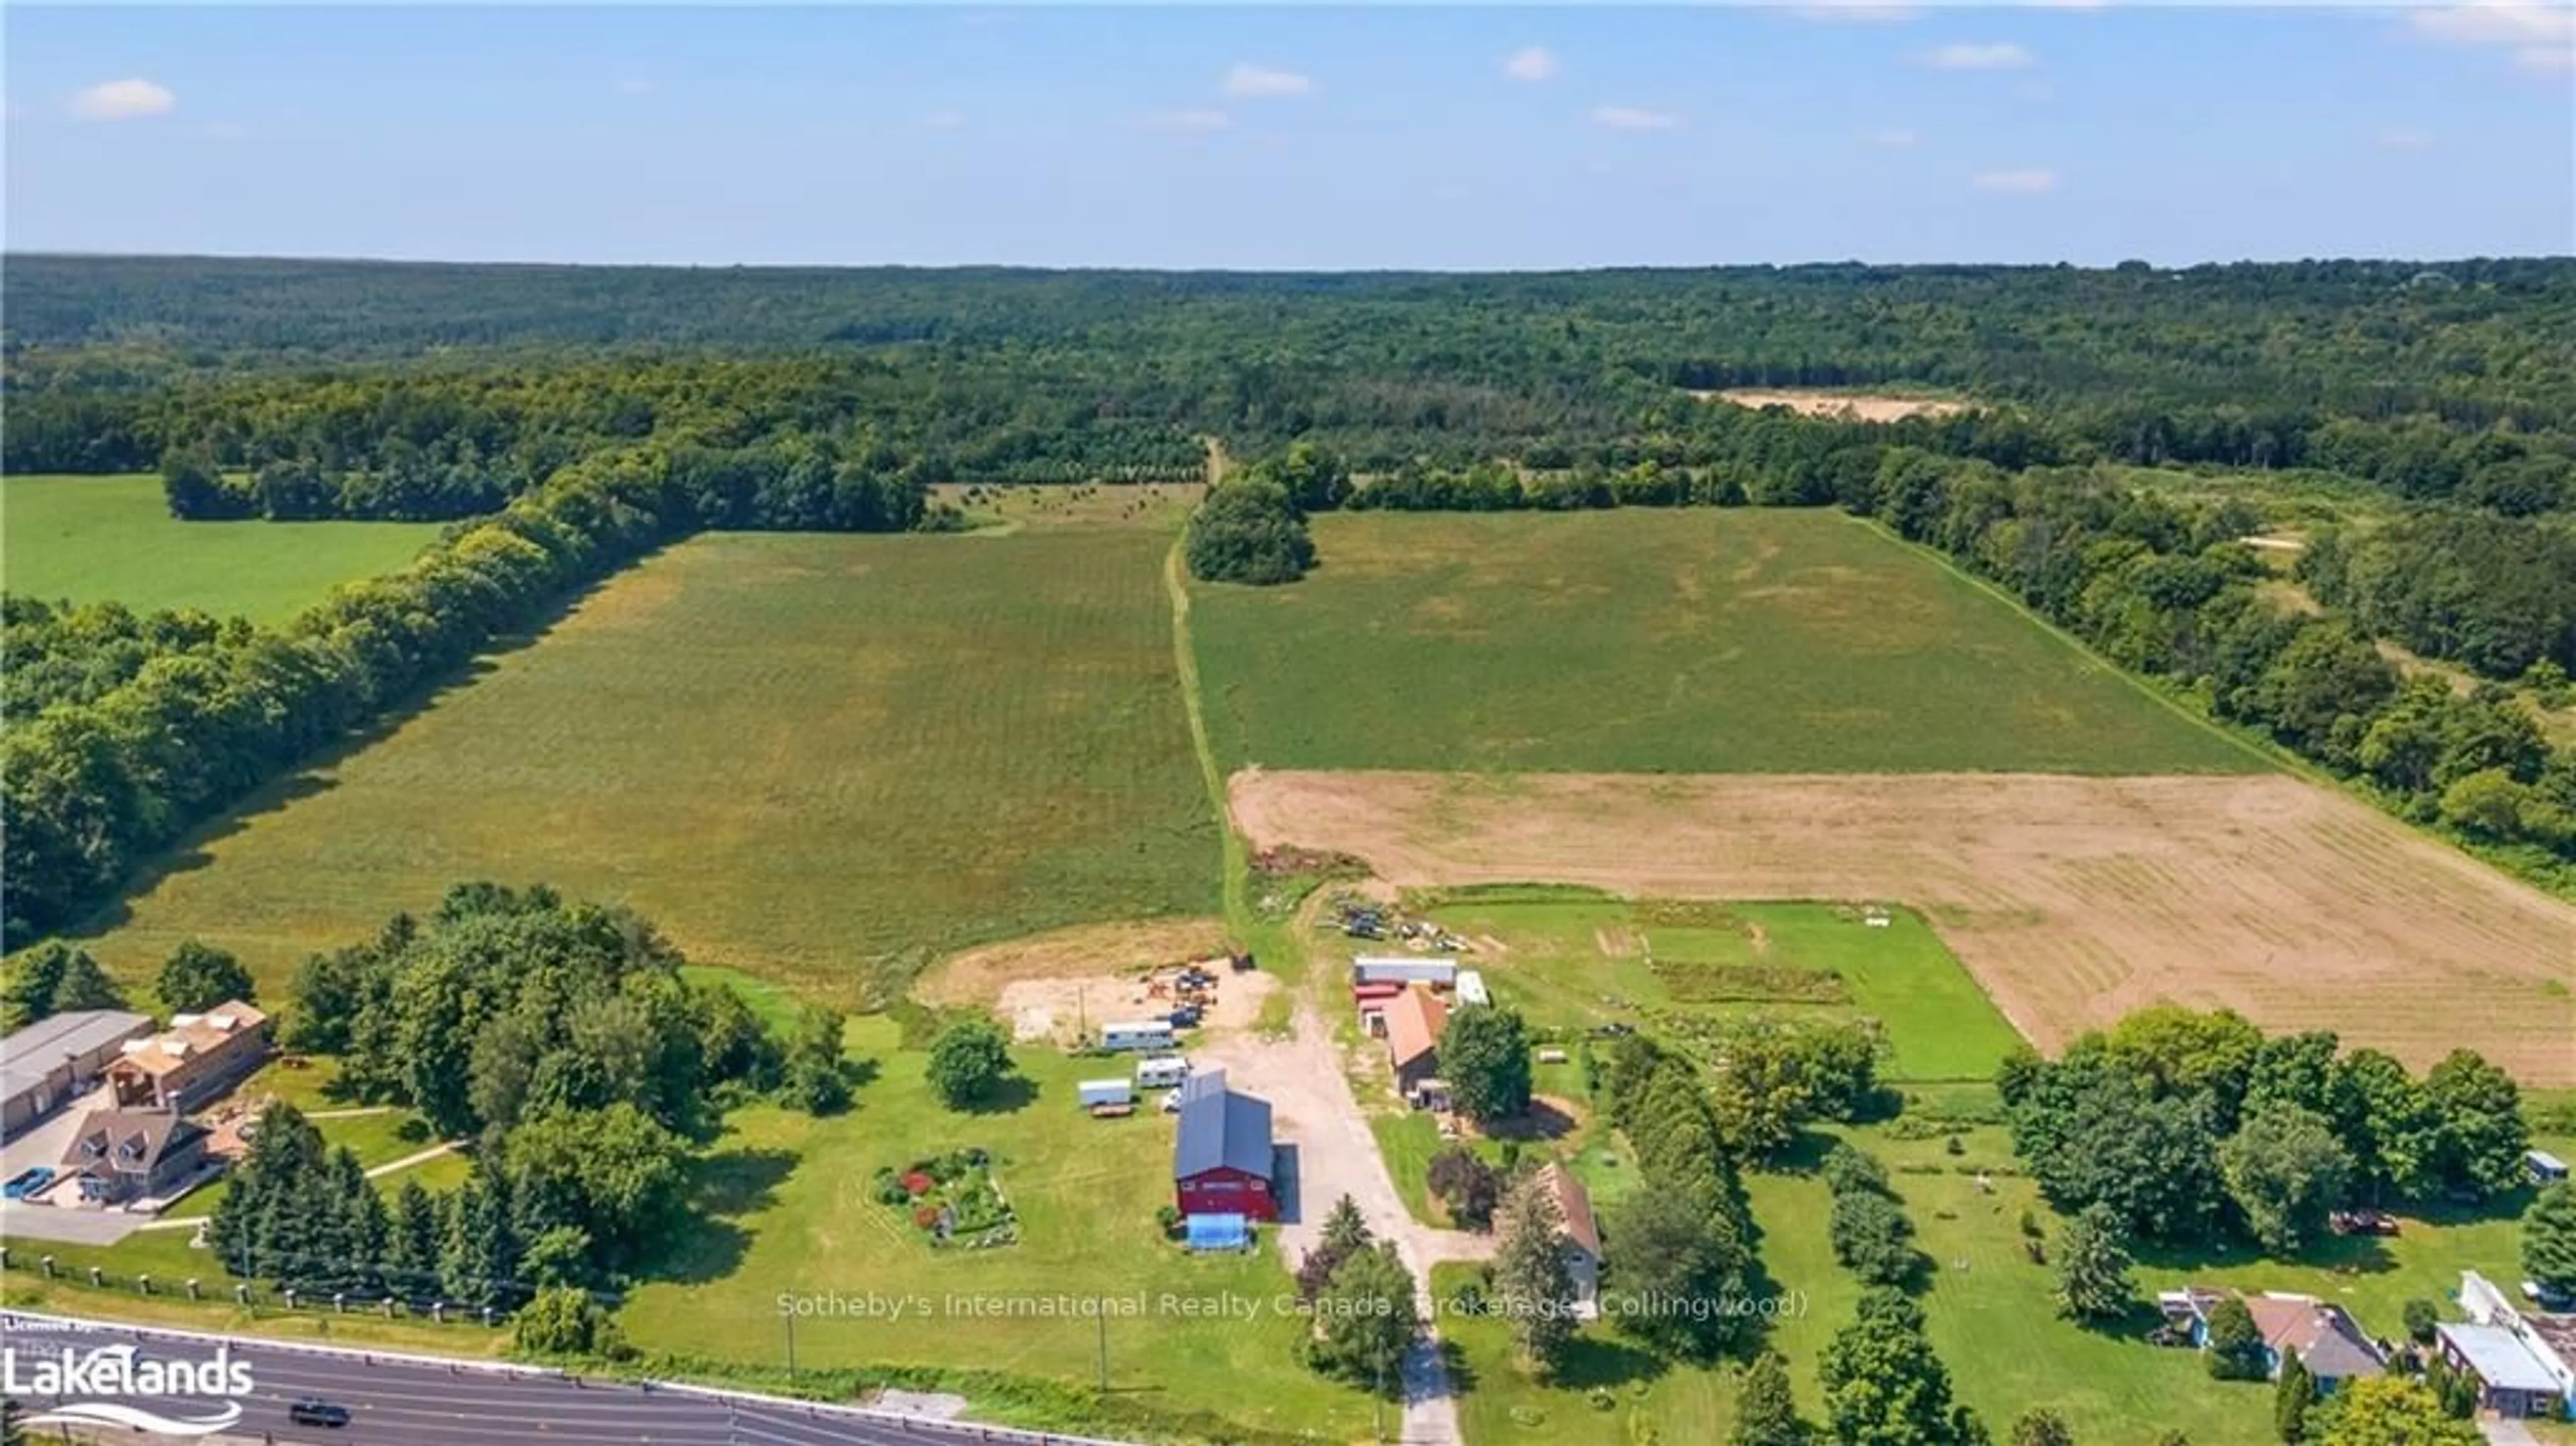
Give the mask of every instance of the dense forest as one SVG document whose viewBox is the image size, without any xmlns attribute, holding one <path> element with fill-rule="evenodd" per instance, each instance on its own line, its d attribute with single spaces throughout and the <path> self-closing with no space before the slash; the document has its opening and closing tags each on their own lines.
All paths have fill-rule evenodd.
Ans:
<svg viewBox="0 0 2576 1446">
<path fill-rule="evenodd" d="M 2120 459 L 2349 471 L 2401 494 L 2527 512 L 2564 504 L 2576 441 L 2576 261 L 2330 262 L 2153 269 L 1810 266 L 1489 276 L 527 267 L 27 256 L 9 260 L 6 350 L 10 470 L 133 470 L 202 437 L 233 461 L 264 462 L 299 423 L 248 420 L 319 378 L 375 374 L 400 400 L 309 404 L 364 418 L 359 434 L 402 432 L 422 411 L 464 405 L 478 420 L 526 405 L 571 358 L 650 374 L 677 355 L 692 359 L 664 385 L 579 371 L 562 382 L 597 399 L 572 425 L 628 434 L 677 391 L 759 426 L 749 377 L 711 377 L 712 358 L 799 358 L 839 425 L 868 419 L 894 443 L 947 451 L 966 480 L 1043 480 L 1046 461 L 1100 468 L 1181 465 L 1186 437 L 1215 434 L 1245 452 L 1313 434 L 1373 472 L 1410 458 L 1461 463 L 1505 456 L 1545 469 L 1680 424 L 1688 387 L 1898 385 L 1960 393 L 2025 409 L 2063 444 Z M 324 468 L 352 463 L 326 426 L 311 453 Z M 509 448 L 484 434 L 481 460 Z"/>
<path fill-rule="evenodd" d="M 702 529 L 902 530 L 956 523 L 929 495 L 938 483 L 1141 481 L 1203 476 L 1211 441 L 1249 464 L 1210 497 L 1188 540 L 1200 576 L 1287 583 L 1313 562 L 1312 510 L 1838 505 L 1951 555 L 2106 652 L 2535 877 L 2565 883 L 2576 855 L 2576 755 L 2550 747 L 2514 698 L 2407 679 L 2376 640 L 2563 695 L 2576 661 L 2576 261 L 2335 262 L 2158 269 L 1809 267 L 1497 276 L 618 269 L 13 256 L 0 347 L 0 466 L 10 473 L 160 471 L 175 516 L 447 520 L 446 536 L 402 572 L 346 589 L 281 628 L 8 599 L 6 926 L 11 944 L 79 918 L 191 829 L 650 549 Z M 2315 532 L 2297 575 L 2330 615 L 2306 618 L 2267 597 L 2242 505 L 2179 504 L 2131 489 L 2115 464 L 2177 464 L 2339 478 L 2371 502 L 2347 525 Z M 1713 403 L 1705 390 L 1788 384 L 1942 392 L 1968 405 L 1883 424 Z"/>
</svg>

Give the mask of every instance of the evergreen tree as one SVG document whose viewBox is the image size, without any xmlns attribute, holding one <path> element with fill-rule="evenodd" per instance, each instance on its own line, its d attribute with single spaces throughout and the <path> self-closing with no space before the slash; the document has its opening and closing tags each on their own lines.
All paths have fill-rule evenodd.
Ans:
<svg viewBox="0 0 2576 1446">
<path fill-rule="evenodd" d="M 1764 1351 L 1747 1370 L 1738 1393 L 1736 1421 L 1730 1446 L 1806 1446 L 1813 1428 L 1798 1415 L 1794 1392 L 1785 1361 L 1777 1352 Z"/>
<path fill-rule="evenodd" d="M 1321 1242 L 1325 1247 L 1350 1252 L 1365 1248 L 1372 1242 L 1372 1234 L 1353 1198 L 1346 1193 L 1337 1199 L 1328 1216 L 1321 1234 Z"/>
<path fill-rule="evenodd" d="M 391 1221 L 383 1198 L 366 1178 L 365 1169 L 354 1152 L 345 1146 L 333 1152 L 330 1169 L 331 1190 L 338 1222 L 341 1289 L 373 1294 L 384 1289 L 384 1266 L 390 1254 Z"/>
<path fill-rule="evenodd" d="M 2576 1296 L 2576 1184 L 2561 1182 L 2543 1190 L 2522 1220 L 2521 1259 L 2527 1277 L 2549 1291 Z"/>
<path fill-rule="evenodd" d="M 1576 1331 L 1576 1289 L 1560 1238 L 1561 1216 L 1554 1198 L 1536 1177 L 1530 1177 L 1507 1195 L 1499 1228 L 1500 1240 L 1493 1268 L 1494 1284 L 1524 1361 L 1541 1379 L 1552 1377 Z"/>
<path fill-rule="evenodd" d="M 1370 1247 L 1372 1235 L 1354 1200 L 1347 1194 L 1339 1197 L 1326 1220 L 1317 1246 L 1305 1254 L 1296 1276 L 1300 1301 L 1311 1303 L 1321 1298 L 1341 1265 L 1353 1255 Z"/>
<path fill-rule="evenodd" d="M 2276 1383 L 2274 1422 L 2276 1433 L 2285 1446 L 2298 1446 L 2307 1438 L 2309 1409 L 2317 1396 L 2315 1381 L 2295 1351 L 2284 1351 Z"/>
<path fill-rule="evenodd" d="M 389 1287 L 399 1294 L 414 1294 L 435 1289 L 438 1283 L 439 1254 L 444 1227 L 438 1200 L 415 1180 L 406 1180 L 397 1196 L 387 1253 Z"/>
<path fill-rule="evenodd" d="M 474 1172 L 453 1199 L 440 1258 L 441 1285 L 446 1299 L 464 1305 L 508 1310 L 518 1300 L 519 1246 L 515 1233 L 512 1195 L 507 1178 L 478 1161 Z"/>
<path fill-rule="evenodd" d="M 2135 1292 L 2129 1273 L 2132 1263 L 2119 1217 L 2110 1207 L 2098 1201 L 2079 1212 L 2066 1228 L 2056 1254 L 2056 1299 L 2060 1315 L 2083 1321 L 2107 1321 L 2119 1318 L 2129 1308 Z"/>
</svg>

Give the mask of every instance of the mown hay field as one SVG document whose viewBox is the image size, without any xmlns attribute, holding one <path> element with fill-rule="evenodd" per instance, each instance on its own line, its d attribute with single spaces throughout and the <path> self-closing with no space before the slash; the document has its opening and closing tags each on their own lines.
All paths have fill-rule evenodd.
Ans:
<svg viewBox="0 0 2576 1446">
<path fill-rule="evenodd" d="M 234 949 L 272 986 L 310 952 L 367 937 L 396 909 L 425 910 L 459 879 L 550 883 L 567 894 L 635 905 L 701 963 L 730 964 L 822 997 L 861 1003 L 940 952 L 1081 922 L 1215 911 L 1218 840 L 1186 732 L 1159 569 L 1167 539 L 1143 529 L 976 538 L 724 534 L 696 537 L 610 580 L 535 643 L 502 652 L 382 738 L 271 792 L 186 851 L 92 947 L 117 972 L 139 978 L 188 934 Z"/>
<path fill-rule="evenodd" d="M 1199 586 L 1192 609 L 1216 746 L 1228 766 L 1636 772 L 2048 772 L 2099 775 L 2261 771 L 2261 757 L 2171 707 L 1964 578 L 1858 522 L 1823 511 L 1637 509 L 1581 514 L 1325 515 L 1314 522 L 1321 567 L 1293 587 Z"/>
<path fill-rule="evenodd" d="M 0 584 L 12 593 L 49 600 L 118 601 L 137 612 L 184 607 L 274 623 L 318 601 L 339 583 L 393 572 L 437 536 L 440 524 L 393 522 L 183 522 L 168 515 L 160 478 L 149 475 L 89 476 L 23 475 L 0 483 Z"/>
<path fill-rule="evenodd" d="M 1550 880 L 1646 897 L 1879 901 L 1918 908 L 2019 1032 L 2048 1050 L 2158 1000 L 2236 1009 L 2270 1031 L 2327 1028 L 2423 1068 L 2461 1044 L 2476 1048 L 2532 1086 L 2576 1084 L 2576 910 L 2344 795 L 2289 776 L 2137 778 L 1953 775 L 1669 778 L 1555 774 L 1490 777 L 1388 772 L 1243 772 L 1231 781 L 1232 815 L 1255 847 L 1292 845 L 1354 853 L 1390 882 L 1412 887 Z"/>
</svg>

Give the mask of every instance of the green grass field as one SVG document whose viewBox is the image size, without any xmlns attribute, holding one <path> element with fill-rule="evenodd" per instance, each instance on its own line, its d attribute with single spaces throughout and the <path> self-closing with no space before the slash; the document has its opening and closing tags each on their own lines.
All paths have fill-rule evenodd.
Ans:
<svg viewBox="0 0 2576 1446">
<path fill-rule="evenodd" d="M 851 1051 L 879 1064 L 849 1115 L 823 1120 L 765 1107 L 740 1112 L 705 1168 L 716 1221 L 669 1279 L 637 1290 L 620 1317 L 636 1344 L 753 1365 L 783 1362 L 788 1327 L 777 1306 L 782 1294 L 833 1298 L 844 1308 L 795 1322 L 797 1361 L 811 1367 L 900 1364 L 987 1369 L 1084 1382 L 1094 1379 L 1101 1336 L 1095 1320 L 1001 1303 L 1070 1300 L 1135 1301 L 1106 1320 L 1111 1385 L 1172 1412 L 1207 1411 L 1243 1424 L 1352 1440 L 1367 1429 L 1366 1397 L 1308 1373 L 1293 1357 L 1302 1321 L 1273 1308 L 1292 1283 L 1267 1238 L 1253 1255 L 1192 1256 L 1161 1239 L 1154 1211 L 1168 1200 L 1173 1120 L 1156 1112 L 1094 1122 L 1074 1106 L 1074 1081 L 1102 1073 L 1101 1062 L 1032 1049 L 1017 1054 L 1032 1093 L 1005 1111 L 961 1115 L 939 1106 L 924 1080 L 925 1053 L 899 1049 L 893 1022 L 872 1016 L 852 1022 Z M 869 1190 L 876 1169 L 973 1145 L 993 1152 L 996 1178 L 1020 1214 L 1021 1242 L 983 1251 L 940 1252 Z M 1178 1302 L 1231 1297 L 1255 1305 L 1252 1318 L 1191 1318 Z M 904 1319 L 866 1318 L 851 1307 L 864 1301 L 908 1303 Z"/>
<path fill-rule="evenodd" d="M 140 979 L 189 934 L 235 950 L 274 993 L 306 953 L 367 937 L 396 909 L 424 910 L 459 879 L 550 883 L 571 896 L 629 903 L 653 918 L 697 963 L 733 966 L 819 996 L 857 1003 L 942 951 L 1072 923 L 1214 910 L 1218 896 L 1217 837 L 1184 726 L 1159 567 L 1167 539 L 1142 529 L 975 538 L 728 534 L 698 537 L 614 578 L 535 644 L 502 653 L 381 739 L 262 797 L 195 845 L 90 945 L 114 971 Z"/>
<path fill-rule="evenodd" d="M 1892 1049 L 1884 1073 L 1895 1082 L 1985 1080 L 2020 1038 L 1928 925 L 1907 911 L 1894 912 L 1885 927 L 1867 927 L 1852 911 L 1827 904 L 1779 903 L 1704 905 L 1624 901 L 1564 888 L 1505 887 L 1435 894 L 1428 914 L 1462 938 L 1499 943 L 1472 956 L 1499 1001 L 1519 1008 L 1537 1026 L 1573 1030 L 1611 1022 L 1638 1022 L 1641 1009 L 1689 1013 L 1876 1018 L 1885 1026 Z M 1671 971 L 1684 962 L 1744 969 L 1830 972 L 1848 989 L 1849 1002 L 1829 1004 L 1756 1000 L 1702 1003 L 1674 996 Z"/>
<path fill-rule="evenodd" d="M 391 572 L 438 535 L 440 524 L 387 522 L 183 522 L 168 516 L 158 476 L 130 475 L 103 477 L 30 475 L 0 481 L 0 585 L 12 593 L 48 599 L 121 602 L 138 612 L 183 607 L 273 623 L 320 600 L 335 584 Z"/>
<path fill-rule="evenodd" d="M 1963 1130 L 1963 1155 L 1950 1156 L 1941 1138 L 1904 1141 L 1873 1127 L 1844 1132 L 1887 1162 L 1934 1270 L 1922 1297 L 1930 1336 L 1952 1374 L 1956 1395 L 1979 1411 L 2000 1438 L 2016 1415 L 2040 1403 L 2059 1411 L 2086 1446 L 2146 1446 L 2167 1429 L 2182 1429 L 2196 1446 L 2264 1446 L 2273 1441 L 2270 1387 L 2214 1382 L 2196 1353 L 2146 1344 L 2154 1292 L 2192 1283 L 2308 1293 L 2343 1304 L 2375 1335 L 2398 1336 L 2403 1302 L 2418 1296 L 2446 1306 L 2463 1267 L 2510 1279 L 2518 1256 L 2517 1201 L 2474 1217 L 2405 1217 L 2400 1237 L 2375 1241 L 2331 1240 L 2298 1261 L 2160 1257 L 2149 1251 L 2136 1274 L 2141 1314 L 2118 1330 L 2090 1331 L 2056 1318 L 2050 1296 L 2054 1273 L 2025 1257 L 2018 1221 L 2026 1208 L 2042 1221 L 2053 1243 L 2061 1226 L 2028 1180 L 1999 1172 L 2012 1164 L 2006 1131 L 1994 1127 Z M 1617 1337 L 1596 1324 L 1573 1384 L 1541 1389 L 1513 1369 L 1500 1323 L 1450 1321 L 1445 1326 L 1466 1353 L 1473 1386 L 1462 1404 L 1470 1446 L 1562 1446 L 1616 1440 L 1719 1441 L 1734 1418 L 1732 1366 L 1661 1368 L 1618 1345 Z M 1755 1174 L 1746 1177 L 1765 1270 L 1798 1308 L 1777 1321 L 1768 1342 L 1787 1357 L 1809 1418 L 1822 1415 L 1814 1364 L 1830 1336 L 1851 1318 L 1861 1287 L 1832 1257 L 1823 1231 L 1831 1196 L 1812 1175 Z M 1620 1403 L 1613 1414 L 1598 1411 L 1582 1393 L 1595 1382 L 1609 1386 Z M 1463 1267 L 1444 1267 L 1445 1292 L 1464 1280 Z M 1992 1194 L 1975 1185 L 1979 1168 L 1989 1170 Z M 1598 1195 L 1603 1177 L 1587 1169 Z"/>
<path fill-rule="evenodd" d="M 1322 566 L 1293 587 L 1198 586 L 1194 614 L 1216 744 L 1226 766 L 1664 772 L 2032 771 L 2101 774 L 2250 771 L 2264 766 L 2253 754 L 2175 711 L 1961 577 L 1854 521 L 1822 511 L 1636 510 L 1581 514 L 1323 515 L 1313 525 Z"/>
</svg>

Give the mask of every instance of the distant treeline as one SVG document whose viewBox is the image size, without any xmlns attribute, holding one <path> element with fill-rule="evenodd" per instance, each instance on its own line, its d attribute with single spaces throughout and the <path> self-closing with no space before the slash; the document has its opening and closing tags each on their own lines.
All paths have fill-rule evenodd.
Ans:
<svg viewBox="0 0 2576 1446">
<path fill-rule="evenodd" d="M 698 493 L 730 493 L 741 516 L 806 516 L 847 468 L 918 489 L 956 479 L 1013 483 L 1198 480 L 1206 451 L 1190 430 L 1138 407 L 1118 380 L 1078 357 L 1051 366 L 891 364 L 859 358 L 550 359 L 534 366 L 477 364 L 311 374 L 98 375 L 88 358 L 65 360 L 12 356 L 7 377 L 10 425 L 0 443 L 0 462 L 9 473 L 169 471 L 192 479 L 172 500 L 178 516 L 442 520 L 491 511 L 592 451 L 650 440 L 671 450 Z"/>
<path fill-rule="evenodd" d="M 229 468 L 300 462 L 321 473 L 402 473 L 373 491 L 414 494 L 421 472 L 466 474 L 437 493 L 511 495 L 594 442 L 652 436 L 727 449 L 797 431 L 893 447 L 932 480 L 1037 482 L 1195 477 L 1204 435 L 1248 455 L 1306 436 L 1334 445 L 1364 472 L 1507 458 L 1539 472 L 1618 462 L 1611 449 L 1695 428 L 1686 389 L 1781 386 L 1926 388 L 2013 407 L 2030 416 L 2048 457 L 2336 470 L 2402 495 L 2521 515 L 2570 507 L 2576 487 L 2576 261 L 2340 262 L 2190 268 L 1802 267 L 1490 276 L 1337 276 L 880 270 L 721 270 L 428 266 L 186 259 L 15 257 L 7 276 L 9 470 L 138 471 L 201 441 Z"/>
</svg>

